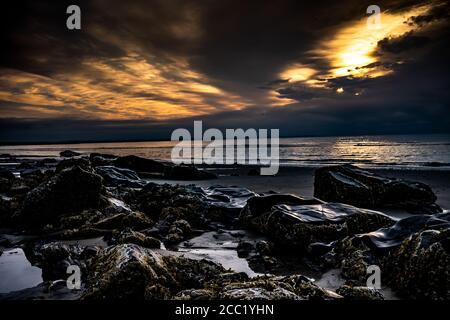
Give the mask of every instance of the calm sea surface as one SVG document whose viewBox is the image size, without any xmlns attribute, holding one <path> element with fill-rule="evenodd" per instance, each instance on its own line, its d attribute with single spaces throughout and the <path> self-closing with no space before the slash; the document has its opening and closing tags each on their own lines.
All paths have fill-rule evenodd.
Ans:
<svg viewBox="0 0 450 320">
<path fill-rule="evenodd" d="M 445 170 L 450 170 L 450 135 L 400 135 L 396 136 L 370 136 L 336 137 L 290 138 L 281 138 L 279 152 L 281 165 L 290 166 L 310 166 L 314 167 L 334 164 L 351 163 L 366 167 L 388 167 L 417 169 L 424 168 L 429 168 Z M 148 158 L 166 160 L 170 160 L 172 148 L 177 142 L 169 141 L 151 141 L 147 142 L 86 143 L 76 144 L 4 146 L 0 146 L 0 154 L 9 154 L 21 157 L 37 157 L 58 156 L 60 151 L 68 149 L 84 153 L 98 152 L 119 155 L 135 155 Z"/>
</svg>

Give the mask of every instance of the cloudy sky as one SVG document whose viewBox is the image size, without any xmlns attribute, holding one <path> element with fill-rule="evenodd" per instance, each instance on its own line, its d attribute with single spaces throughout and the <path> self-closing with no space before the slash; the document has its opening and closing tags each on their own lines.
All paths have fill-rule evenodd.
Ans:
<svg viewBox="0 0 450 320">
<path fill-rule="evenodd" d="M 194 120 L 203 120 L 205 127 L 232 128 L 279 128 L 282 136 L 341 135 L 450 132 L 449 59 L 449 4 L 445 1 L 361 1 L 353 0 L 331 1 L 267 1 L 261 0 L 187 1 L 157 0 L 19 1 L 2 9 L 0 68 L 0 142 L 87 140 L 121 140 L 169 138 L 172 130 L 179 127 L 191 128 Z M 67 30 L 66 25 L 66 7 L 77 3 L 81 9 L 81 30 Z M 381 25 L 368 27 L 366 9 L 371 3 L 381 7 Z"/>
</svg>

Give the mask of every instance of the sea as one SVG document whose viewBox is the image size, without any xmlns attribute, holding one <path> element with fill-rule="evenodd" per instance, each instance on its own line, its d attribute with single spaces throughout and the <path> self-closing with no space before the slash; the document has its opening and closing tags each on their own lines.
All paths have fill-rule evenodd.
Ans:
<svg viewBox="0 0 450 320">
<path fill-rule="evenodd" d="M 450 170 L 450 135 L 439 134 L 434 135 L 396 135 L 332 137 L 313 137 L 279 138 L 279 160 L 280 166 L 314 167 L 351 163 L 366 168 L 377 168 L 443 170 Z M 95 153 L 113 154 L 118 156 L 133 155 L 153 159 L 170 161 L 173 148 L 179 141 L 142 141 L 140 142 L 113 142 L 91 143 L 61 144 L 23 145 L 13 146 L 0 146 L 0 156 L 8 154 L 20 158 L 26 158 L 57 157 L 62 150 L 71 150 L 83 153 Z"/>
</svg>

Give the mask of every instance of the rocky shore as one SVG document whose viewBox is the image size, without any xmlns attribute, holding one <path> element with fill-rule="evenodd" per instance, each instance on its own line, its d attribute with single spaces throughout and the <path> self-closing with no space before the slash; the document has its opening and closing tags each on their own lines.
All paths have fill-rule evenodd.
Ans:
<svg viewBox="0 0 450 320">
<path fill-rule="evenodd" d="M 17 163 L 0 167 L 0 261 L 22 252 L 31 267 L 40 269 L 40 278 L 18 290 L 1 290 L 0 299 L 244 299 L 374 300 L 395 298 L 408 299 L 450 299 L 450 213 L 437 205 L 434 191 L 424 183 L 380 176 L 349 165 L 322 168 L 315 171 L 314 198 L 271 191 L 260 193 L 242 187 L 218 185 L 202 187 L 196 184 L 183 185 L 149 182 L 156 179 L 198 181 L 218 178 L 212 171 L 131 156 L 120 157 L 104 154 L 83 155 L 67 150 L 57 158 L 18 160 L 3 154 L 4 163 Z M 71 290 L 66 287 L 67 267 L 76 265 L 81 269 L 81 288 Z M 381 271 L 382 289 L 367 288 L 367 267 L 377 265 Z M 412 213 L 407 218 L 396 219 L 379 211 L 384 208 L 400 208 Z M 335 270 L 339 277 L 334 285 L 325 285 L 330 270 Z M 0 279 L 8 276 L 8 270 L 0 269 Z"/>
</svg>

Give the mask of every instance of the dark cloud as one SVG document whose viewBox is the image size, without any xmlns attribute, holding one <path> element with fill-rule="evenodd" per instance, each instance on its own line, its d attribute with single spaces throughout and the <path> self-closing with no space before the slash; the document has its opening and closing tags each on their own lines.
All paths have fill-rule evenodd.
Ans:
<svg viewBox="0 0 450 320">
<path fill-rule="evenodd" d="M 448 2 L 444 1 L 445 2 L 439 2 L 426 14 L 414 16 L 408 19 L 408 23 L 413 24 L 422 25 L 430 23 L 439 20 L 445 20 L 449 18 L 450 16 L 450 5 Z"/>
<path fill-rule="evenodd" d="M 378 47 L 383 51 L 394 53 L 400 53 L 404 51 L 413 49 L 418 48 L 424 46 L 430 42 L 430 38 L 422 36 L 417 36 L 411 31 L 402 36 L 394 38 L 386 38 L 378 42 Z"/>
<path fill-rule="evenodd" d="M 436 1 L 377 1 L 383 12 L 396 13 L 422 5 L 430 5 L 431 9 L 426 14 L 413 16 L 404 23 L 417 27 L 413 31 L 394 37 L 387 37 L 377 43 L 377 61 L 355 68 L 364 73 L 385 72 L 382 77 L 329 76 L 330 62 L 316 53 L 334 33 L 348 23 L 364 18 L 369 1 L 345 0 L 341 1 L 321 0 L 310 2 L 294 0 L 233 0 L 223 1 L 141 0 L 43 1 L 20 0 L 3 5 L 4 18 L 0 21 L 1 35 L 0 67 L 11 73 L 11 77 L 0 80 L 0 92 L 24 96 L 39 88 L 39 98 L 32 105 L 0 94 L 0 141 L 110 140 L 167 138 L 174 127 L 190 127 L 194 119 L 202 119 L 207 127 L 255 127 L 282 128 L 282 135 L 320 135 L 430 132 L 449 131 L 449 89 L 448 60 L 449 52 L 448 3 Z M 169 119 L 147 114 L 148 101 L 159 102 L 202 113 L 194 118 L 184 113 Z M 316 86 L 280 77 L 280 72 L 297 63 L 318 73 Z M 113 102 L 114 95 L 123 97 L 121 102 L 133 99 L 136 119 L 108 120 L 103 118 L 114 113 L 108 104 Z M 65 8 L 71 4 L 78 4 L 82 10 L 82 30 L 67 31 Z M 154 69 L 160 79 L 149 86 L 140 87 L 140 79 Z M 268 93 L 276 93 L 279 101 L 289 101 L 289 106 L 273 107 L 267 101 Z M 83 85 L 74 86 L 71 80 L 74 75 L 82 79 Z M 97 93 L 107 91 L 108 95 L 97 98 L 98 104 L 92 103 Z M 193 86 L 186 86 L 195 77 L 202 78 Z M 9 81 L 26 75 L 31 80 Z M 144 72 L 132 67 L 145 65 Z M 122 118 L 127 116 L 127 109 L 121 111 Z M 198 87 L 198 82 L 210 87 Z M 214 90 L 225 92 L 219 96 Z"/>
</svg>

